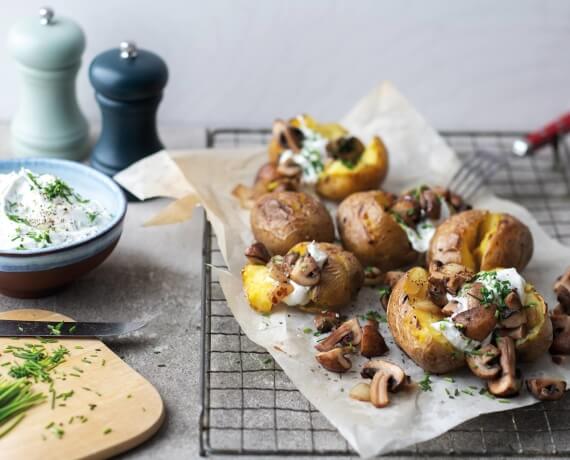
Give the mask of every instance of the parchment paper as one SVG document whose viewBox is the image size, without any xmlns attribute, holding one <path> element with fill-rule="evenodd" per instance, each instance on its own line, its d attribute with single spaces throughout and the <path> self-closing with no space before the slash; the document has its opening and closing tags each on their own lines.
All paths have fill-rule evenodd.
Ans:
<svg viewBox="0 0 570 460">
<path fill-rule="evenodd" d="M 217 235 L 220 247 L 230 271 L 219 272 L 220 282 L 234 316 L 250 339 L 267 349 L 304 396 L 326 416 L 361 456 L 367 457 L 397 449 L 438 436 L 456 425 L 480 414 L 522 407 L 537 402 L 525 392 L 509 401 L 490 398 L 478 393 L 483 386 L 481 380 L 464 371 L 453 374 L 453 382 L 443 377 L 432 376 L 432 391 L 416 390 L 393 395 L 391 405 L 379 410 L 369 404 L 351 400 L 348 395 L 351 388 L 360 381 L 359 370 L 365 359 L 356 356 L 352 357 L 353 366 L 349 373 L 341 375 L 332 374 L 320 367 L 314 360 L 316 337 L 302 331 L 312 326 L 312 316 L 293 309 L 277 309 L 268 317 L 256 313 L 248 305 L 242 291 L 240 271 L 244 263 L 243 250 L 252 241 L 248 212 L 239 209 L 238 203 L 231 195 L 232 188 L 239 183 L 250 184 L 259 165 L 266 161 L 266 151 L 257 147 L 237 150 L 201 150 L 160 153 L 119 174 L 115 179 L 143 198 L 158 195 L 178 198 L 164 213 L 152 219 L 154 224 L 169 223 L 188 217 L 188 208 L 198 200 L 205 208 Z M 390 170 L 385 189 L 395 192 L 419 183 L 446 184 L 460 163 L 455 154 L 404 97 L 389 83 L 383 83 L 355 106 L 342 122 L 349 130 L 366 139 L 375 134 L 382 136 L 390 153 Z M 549 237 L 526 209 L 514 203 L 500 199 L 483 189 L 474 202 L 474 206 L 511 213 L 530 226 L 535 242 L 535 255 L 523 275 L 554 305 L 552 282 L 566 269 L 570 259 L 570 250 Z M 554 365 L 548 355 L 539 362 L 523 367 L 524 377 L 544 375 L 569 379 L 570 367 Z M 391 349 L 387 358 L 402 365 L 414 380 L 421 380 L 425 374 L 396 347 L 385 324 L 381 324 L 381 331 Z M 381 312 L 377 290 L 364 287 L 356 301 L 344 311 L 348 316 L 361 315 L 372 309 Z"/>
</svg>

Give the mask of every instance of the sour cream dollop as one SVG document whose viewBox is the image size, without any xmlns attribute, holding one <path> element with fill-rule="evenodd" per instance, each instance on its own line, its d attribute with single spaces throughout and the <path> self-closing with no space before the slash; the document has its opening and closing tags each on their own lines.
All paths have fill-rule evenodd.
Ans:
<svg viewBox="0 0 570 460">
<path fill-rule="evenodd" d="M 87 238 L 97 233 L 111 218 L 109 212 L 97 202 L 81 196 L 63 180 L 48 174 L 37 174 L 23 168 L 19 171 L 0 175 L 0 250 L 19 250 L 23 251 L 40 248 L 64 246 Z"/>
<path fill-rule="evenodd" d="M 449 217 L 451 214 L 449 207 L 446 201 L 440 198 L 441 208 L 439 219 L 435 220 L 427 218 L 422 219 L 414 228 L 400 222 L 401 228 L 405 231 L 409 241 L 415 251 L 422 253 L 427 252 L 432 238 L 436 231 L 436 227 Z"/>
<path fill-rule="evenodd" d="M 303 286 L 289 279 L 289 283 L 293 286 L 293 291 L 288 296 L 283 299 L 284 303 L 289 306 L 303 306 L 310 302 L 310 290 L 313 286 Z M 328 259 L 327 253 L 321 250 L 314 241 L 308 245 L 307 250 L 308 253 L 315 261 L 321 270 Z"/>
<path fill-rule="evenodd" d="M 457 297 L 447 293 L 447 301 L 456 301 L 458 305 L 452 317 L 436 322 L 432 323 L 432 327 L 443 334 L 452 345 L 457 349 L 468 352 L 472 351 L 489 342 L 491 338 L 492 334 L 482 342 L 476 341 L 464 336 L 453 320 L 455 316 L 468 309 L 468 296 L 467 292 L 473 283 L 481 283 L 485 288 L 489 297 L 497 299 L 506 293 L 515 290 L 524 306 L 526 303 L 526 280 L 513 268 L 482 272 L 479 272 L 471 283 L 468 283 L 458 292 Z"/>
<path fill-rule="evenodd" d="M 279 162 L 284 163 L 291 160 L 300 166 L 302 170 L 302 182 L 306 184 L 313 185 L 317 183 L 320 174 L 324 168 L 324 163 L 327 156 L 326 150 L 326 146 L 328 142 L 326 138 L 315 131 L 307 127 L 302 117 L 299 117 L 300 124 L 299 128 L 304 135 L 301 151 L 296 153 L 290 150 L 286 150 L 280 155 Z"/>
</svg>

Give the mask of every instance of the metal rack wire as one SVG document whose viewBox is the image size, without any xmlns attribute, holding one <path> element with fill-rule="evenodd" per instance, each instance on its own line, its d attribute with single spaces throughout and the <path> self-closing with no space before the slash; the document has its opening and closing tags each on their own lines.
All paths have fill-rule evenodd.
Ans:
<svg viewBox="0 0 570 460">
<path fill-rule="evenodd" d="M 200 438 L 201 456 L 214 455 L 350 456 L 354 454 L 346 442 L 328 422 L 296 389 L 267 353 L 247 338 L 231 314 L 218 281 L 210 266 L 226 267 L 209 223 L 205 220 L 203 241 L 202 316 L 202 354 Z M 487 132 L 449 132 L 442 135 L 462 158 L 480 149 L 508 156 L 508 168 L 498 172 L 488 184 L 500 196 L 514 200 L 526 206 L 548 233 L 565 244 L 570 244 L 570 147 L 566 140 L 561 140 L 557 147 L 546 147 L 533 157 L 521 159 L 510 155 L 510 144 L 521 133 Z M 436 439 L 390 454 L 403 457 L 452 455 L 458 457 L 485 455 L 494 456 L 570 456 L 570 397 L 558 402 L 542 403 L 526 408 L 481 416 L 457 427 Z M 208 147 L 222 147 L 266 144 L 270 131 L 262 129 L 221 129 L 207 132 Z"/>
</svg>

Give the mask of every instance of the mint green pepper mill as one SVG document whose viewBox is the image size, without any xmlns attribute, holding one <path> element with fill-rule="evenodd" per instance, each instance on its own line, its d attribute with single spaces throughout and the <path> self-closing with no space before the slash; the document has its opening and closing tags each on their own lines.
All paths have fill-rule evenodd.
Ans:
<svg viewBox="0 0 570 460">
<path fill-rule="evenodd" d="M 75 92 L 75 79 L 81 63 L 81 57 L 85 47 L 85 36 L 79 25 L 70 19 L 55 16 L 52 9 L 45 7 L 40 9 L 38 17 L 32 17 L 15 24 L 9 32 L 8 46 L 11 53 L 17 62 L 20 79 L 20 100 L 19 107 L 11 125 L 12 145 L 15 156 L 55 157 L 76 160 L 84 158 L 88 152 L 88 125 L 78 105 Z"/>
</svg>

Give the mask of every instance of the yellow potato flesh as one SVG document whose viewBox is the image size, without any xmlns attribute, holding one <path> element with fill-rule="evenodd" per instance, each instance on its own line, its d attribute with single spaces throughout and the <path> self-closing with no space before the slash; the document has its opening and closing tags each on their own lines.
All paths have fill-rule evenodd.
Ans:
<svg viewBox="0 0 570 460">
<path fill-rule="evenodd" d="M 242 279 L 244 288 L 249 304 L 256 310 L 263 313 L 270 312 L 273 306 L 271 297 L 274 290 L 278 285 L 278 282 L 270 276 L 268 267 L 260 265 L 251 265 L 247 264 L 242 271 Z"/>
<path fill-rule="evenodd" d="M 483 255 L 487 250 L 490 240 L 495 233 L 497 229 L 502 216 L 500 213 L 487 213 L 478 225 L 471 228 L 465 233 L 460 251 L 463 263 L 466 267 L 475 272 L 479 271 L 479 269 Z"/>
<path fill-rule="evenodd" d="M 442 310 L 428 300 L 428 272 L 424 269 L 420 267 L 414 267 L 407 272 L 403 287 L 404 292 L 408 295 L 408 302 L 413 308 L 413 313 L 418 322 L 421 327 L 410 327 L 413 336 L 417 339 L 419 343 L 429 343 L 429 341 L 434 341 L 448 348 L 450 352 L 454 351 L 453 346 L 442 333 L 432 327 L 432 324 L 446 318 L 443 314 L 434 312 Z M 422 305 L 428 302 L 435 307 L 428 311 Z"/>
<path fill-rule="evenodd" d="M 473 254 L 477 268 L 480 267 L 483 256 L 487 251 L 490 240 L 495 233 L 499 225 L 502 215 L 498 213 L 488 213 L 479 225 L 478 234 L 479 245 L 474 249 Z"/>
</svg>

